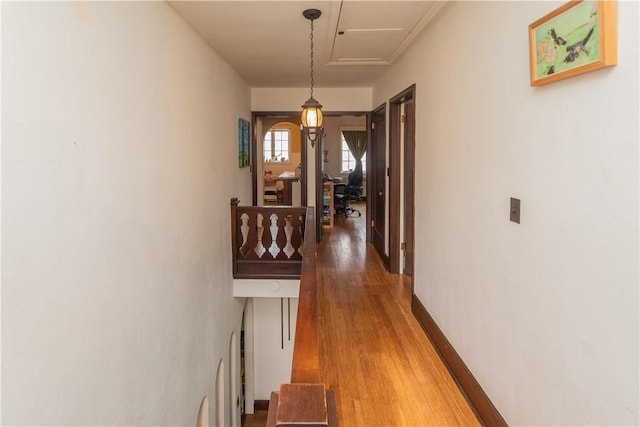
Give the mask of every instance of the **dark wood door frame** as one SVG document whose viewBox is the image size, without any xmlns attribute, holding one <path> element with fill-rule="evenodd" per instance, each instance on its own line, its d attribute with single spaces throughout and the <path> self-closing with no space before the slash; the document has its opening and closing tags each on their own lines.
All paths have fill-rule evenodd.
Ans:
<svg viewBox="0 0 640 427">
<path fill-rule="evenodd" d="M 371 155 L 372 151 L 372 113 L 368 113 L 366 116 L 366 121 L 367 143 L 366 153 L 369 153 L 366 160 L 366 170 L 370 172 L 366 176 L 365 183 L 368 194 L 366 194 L 366 205 L 365 209 L 366 221 L 370 224 L 372 216 L 372 209 L 373 179 L 375 175 L 371 173 L 373 167 Z M 366 242 L 372 242 L 372 230 L 370 226 L 366 227 Z"/>
<path fill-rule="evenodd" d="M 405 133 L 404 168 L 405 173 L 404 180 L 405 195 L 404 200 L 405 224 L 405 262 L 403 274 L 409 276 L 413 276 L 414 271 L 415 225 L 415 143 L 415 101 L 413 96 L 412 99 L 405 103 L 405 115 L 407 118 Z"/>
<path fill-rule="evenodd" d="M 414 192 L 415 181 L 414 177 L 415 165 L 415 92 L 416 88 L 415 84 L 396 95 L 390 101 L 389 164 L 390 169 L 389 188 L 389 272 L 400 274 L 400 254 L 401 238 L 400 217 L 401 213 L 400 204 L 400 190 L 405 193 L 405 250 L 410 252 L 410 260 L 413 261 L 414 241 Z M 401 117 L 402 105 L 410 102 L 412 107 L 406 108 L 404 122 Z M 402 178 L 400 174 L 401 168 L 401 162 L 404 163 L 404 188 L 401 188 Z M 401 126 L 404 126 L 404 140 L 401 140 Z M 401 158 L 401 144 L 404 144 L 404 156 Z M 411 270 L 414 263 L 411 262 Z M 410 270 L 410 276 L 414 273 Z"/>
<path fill-rule="evenodd" d="M 322 218 L 323 192 L 323 172 L 324 164 L 322 154 L 324 150 L 324 137 L 321 135 L 316 143 L 315 163 L 316 167 L 316 204 L 317 218 Z M 360 117 L 364 116 L 366 121 L 368 142 L 367 143 L 367 151 L 369 149 L 370 137 L 369 127 L 370 127 L 371 116 L 369 112 L 356 111 L 352 112 L 338 111 L 333 112 L 324 112 L 323 114 L 325 118 L 330 117 Z M 319 242 L 322 236 L 321 225 L 316 235 Z M 367 196 L 366 213 L 368 219 L 369 217 L 369 202 Z M 367 171 L 369 170 L 369 160 L 367 157 Z M 367 173 L 367 186 L 369 182 L 369 174 Z M 370 187 L 366 186 L 368 192 Z"/>
<path fill-rule="evenodd" d="M 310 147 L 306 133 L 302 130 L 301 135 L 301 204 L 307 207 L 309 198 L 307 189 L 308 177 L 308 171 L 307 158 L 308 150 L 315 149 L 316 181 L 316 196 L 315 198 L 317 219 L 322 218 L 322 170 L 323 164 L 321 155 L 322 151 L 323 137 L 319 136 L 314 148 Z M 259 119 L 273 118 L 297 124 L 301 124 L 300 112 L 264 111 L 252 112 L 252 117 L 251 164 L 250 169 L 252 177 L 252 203 L 255 207 L 258 201 L 257 186 L 258 181 L 257 170 L 257 141 L 258 137 L 256 129 L 256 124 Z M 370 112 L 358 111 L 337 111 L 335 112 L 324 112 L 324 117 L 363 116 L 366 118 L 368 139 L 369 137 L 368 147 L 370 147 L 370 127 L 371 117 Z M 322 237 L 321 221 L 317 220 L 316 235 L 318 240 Z M 369 215 L 369 202 L 367 202 L 367 215 Z M 370 161 L 367 159 L 367 169 L 370 165 Z M 367 184 L 370 182 L 367 176 Z"/>
<path fill-rule="evenodd" d="M 324 140 L 324 131 L 318 136 L 313 147 L 307 147 L 308 143 L 308 132 L 303 130 L 302 134 L 305 147 L 309 150 L 313 150 L 315 153 L 315 171 L 316 175 L 315 184 L 315 192 L 316 228 L 316 242 L 320 242 L 323 236 L 322 231 L 323 205 L 324 207 L 323 194 L 323 172 L 322 174 L 323 162 L 322 155 Z"/>
<path fill-rule="evenodd" d="M 385 268 L 389 268 L 389 258 L 385 252 L 385 243 L 387 239 L 385 227 L 385 214 L 387 209 L 386 198 L 387 189 L 386 184 L 387 171 L 386 156 L 387 151 L 386 124 L 386 102 L 371 112 L 371 124 L 367 125 L 370 133 L 368 150 L 370 154 L 367 158 L 368 162 L 367 186 L 368 190 L 367 204 L 368 214 L 367 241 L 371 242 L 385 264 Z"/>
<path fill-rule="evenodd" d="M 258 112 L 252 112 L 252 117 L 251 121 L 252 127 L 251 152 L 250 170 L 252 177 L 252 205 L 257 206 L 258 199 L 257 188 L 258 179 L 257 172 L 258 153 L 257 152 L 257 141 L 258 137 L 256 124 L 258 119 L 276 119 L 297 124 L 301 124 L 301 119 L 300 112 L 267 112 L 262 111 Z M 301 185 L 301 205 L 307 206 L 307 167 L 306 160 L 307 156 L 306 137 L 301 131 L 301 175 L 300 179 Z"/>
<path fill-rule="evenodd" d="M 251 123 L 251 130 L 252 138 L 251 136 L 250 157 L 250 170 L 252 185 L 252 206 L 257 206 L 258 195 L 257 192 L 257 140 L 258 136 L 256 127 L 257 128 L 256 124 L 259 117 L 257 113 L 252 112 Z"/>
</svg>

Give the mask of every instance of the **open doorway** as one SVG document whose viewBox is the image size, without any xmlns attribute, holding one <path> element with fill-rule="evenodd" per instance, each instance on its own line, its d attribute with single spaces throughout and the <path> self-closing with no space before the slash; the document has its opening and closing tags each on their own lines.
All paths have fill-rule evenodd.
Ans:
<svg viewBox="0 0 640 427">
<path fill-rule="evenodd" d="M 340 182 L 347 182 L 349 175 L 356 167 L 357 162 L 355 157 L 348 145 L 345 134 L 349 135 L 349 132 L 363 132 L 365 142 L 368 137 L 366 130 L 367 117 L 363 115 L 358 116 L 330 116 L 325 118 L 324 136 L 322 150 L 322 161 L 321 168 L 323 178 L 330 179 Z M 365 150 L 361 157 L 363 173 L 363 200 L 366 200 L 367 153 Z"/>
<path fill-rule="evenodd" d="M 389 272 L 398 273 L 413 277 L 414 232 L 415 156 L 415 84 L 408 88 L 390 100 L 390 108 L 389 163 L 390 167 L 389 188 Z"/>
<path fill-rule="evenodd" d="M 321 172 L 318 181 L 320 185 L 318 203 L 323 203 L 322 219 L 325 227 L 330 228 L 337 224 L 336 218 L 365 217 L 367 212 L 365 202 L 367 198 L 367 157 L 369 134 L 367 130 L 368 114 L 358 113 L 356 114 L 326 114 L 322 142 L 317 160 L 316 169 Z"/>
<path fill-rule="evenodd" d="M 303 132 L 300 132 L 300 142 L 299 183 L 300 205 L 316 207 L 316 216 L 321 219 L 322 213 L 323 182 L 325 178 L 329 179 L 336 178 L 345 182 L 348 180 L 348 169 L 344 169 L 341 131 L 341 127 L 350 128 L 356 127 L 367 132 L 367 138 L 371 138 L 367 130 L 370 119 L 370 112 L 325 112 L 324 132 L 312 148 Z M 275 150 L 265 157 L 265 135 L 272 130 L 277 130 L 279 126 L 288 126 L 293 138 L 295 138 L 300 125 L 300 114 L 296 112 L 253 112 L 252 117 L 253 133 L 251 149 L 252 193 L 252 202 L 253 206 L 264 205 L 265 185 L 269 184 L 265 179 L 265 171 L 272 171 L 275 176 L 275 168 L 283 163 L 296 174 L 297 165 L 290 162 L 295 159 L 290 153 L 288 158 Z M 363 199 L 367 198 L 367 184 L 368 180 L 366 170 L 363 175 Z M 321 237 L 321 225 L 318 220 L 317 237 Z M 365 169 L 370 165 L 365 157 L 362 162 Z M 279 186 L 283 186 L 284 182 L 278 186 L 276 183 L 276 201 Z M 363 209 L 363 215 L 369 209 Z M 283 157 L 288 161 L 282 162 Z M 267 156 L 270 161 L 265 162 Z M 274 138 L 275 134 L 268 137 Z"/>
<path fill-rule="evenodd" d="M 286 118 L 274 117 L 257 117 L 255 124 L 256 134 L 255 161 L 255 188 L 254 205 L 279 205 L 298 206 L 302 204 L 302 165 L 303 161 L 301 140 L 302 134 L 299 124 L 291 121 Z"/>
</svg>

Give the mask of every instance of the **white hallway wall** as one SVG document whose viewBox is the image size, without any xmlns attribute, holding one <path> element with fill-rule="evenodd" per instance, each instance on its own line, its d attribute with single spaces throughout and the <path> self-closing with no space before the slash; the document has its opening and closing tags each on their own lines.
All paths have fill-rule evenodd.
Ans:
<svg viewBox="0 0 640 427">
<path fill-rule="evenodd" d="M 250 119 L 250 89 L 164 2 L 93 3 L 6 3 L 2 4 L 2 423 L 7 425 L 194 425 L 202 396 L 209 395 L 212 421 L 215 405 L 214 378 L 220 358 L 228 369 L 229 339 L 233 329 L 239 337 L 243 301 L 232 298 L 228 200 L 233 196 L 250 199 L 249 169 L 237 169 L 237 118 Z"/>
<path fill-rule="evenodd" d="M 309 88 L 252 88 L 251 93 L 251 103 L 252 111 L 282 111 L 289 112 L 302 111 L 301 105 L 309 98 Z M 371 100 L 372 92 L 371 88 L 321 88 L 314 87 L 314 96 L 323 106 L 323 111 L 371 111 Z"/>
<path fill-rule="evenodd" d="M 298 303 L 298 298 L 254 298 L 254 337 L 255 353 L 254 357 L 255 393 L 255 400 L 269 400 L 271 392 L 279 390 L 281 384 L 291 382 L 291 377 L 293 349 L 295 337 Z"/>
<path fill-rule="evenodd" d="M 378 105 L 413 83 L 417 84 L 416 113 L 416 254 L 415 291 L 510 425 L 638 425 L 638 271 L 639 93 L 638 2 L 618 2 L 619 65 L 538 88 L 529 87 L 527 25 L 564 2 L 453 2 L 373 89 L 373 105 Z M 521 226 L 508 221 L 509 197 L 522 199 Z"/>
</svg>

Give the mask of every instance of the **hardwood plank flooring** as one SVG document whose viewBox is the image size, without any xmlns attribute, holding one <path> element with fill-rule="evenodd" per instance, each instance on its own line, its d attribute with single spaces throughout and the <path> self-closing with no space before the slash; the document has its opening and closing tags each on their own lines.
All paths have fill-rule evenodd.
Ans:
<svg viewBox="0 0 640 427">
<path fill-rule="evenodd" d="M 475 415 L 426 336 L 411 313 L 411 284 L 401 276 L 389 274 L 372 245 L 366 243 L 364 205 L 358 206 L 363 213 L 362 217 L 336 218 L 335 228 L 324 230 L 323 239 L 318 248 L 318 284 L 321 367 L 325 384 L 335 392 L 340 426 L 401 426 L 456 425 L 471 426 L 480 425 Z"/>
</svg>

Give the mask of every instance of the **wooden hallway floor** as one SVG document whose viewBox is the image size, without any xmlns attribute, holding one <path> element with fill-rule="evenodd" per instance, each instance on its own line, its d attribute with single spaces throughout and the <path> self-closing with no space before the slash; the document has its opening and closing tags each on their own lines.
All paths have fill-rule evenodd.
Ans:
<svg viewBox="0 0 640 427">
<path fill-rule="evenodd" d="M 428 339 L 411 313 L 410 302 L 411 294 L 410 283 L 401 276 L 388 273 L 372 245 L 366 243 L 364 205 L 358 206 L 363 213 L 362 217 L 337 218 L 334 229 L 325 229 L 318 250 L 318 288 L 321 365 L 326 386 L 335 392 L 340 426 L 441 426 L 450 425 L 469 426 L 480 425 L 476 417 Z"/>
</svg>

